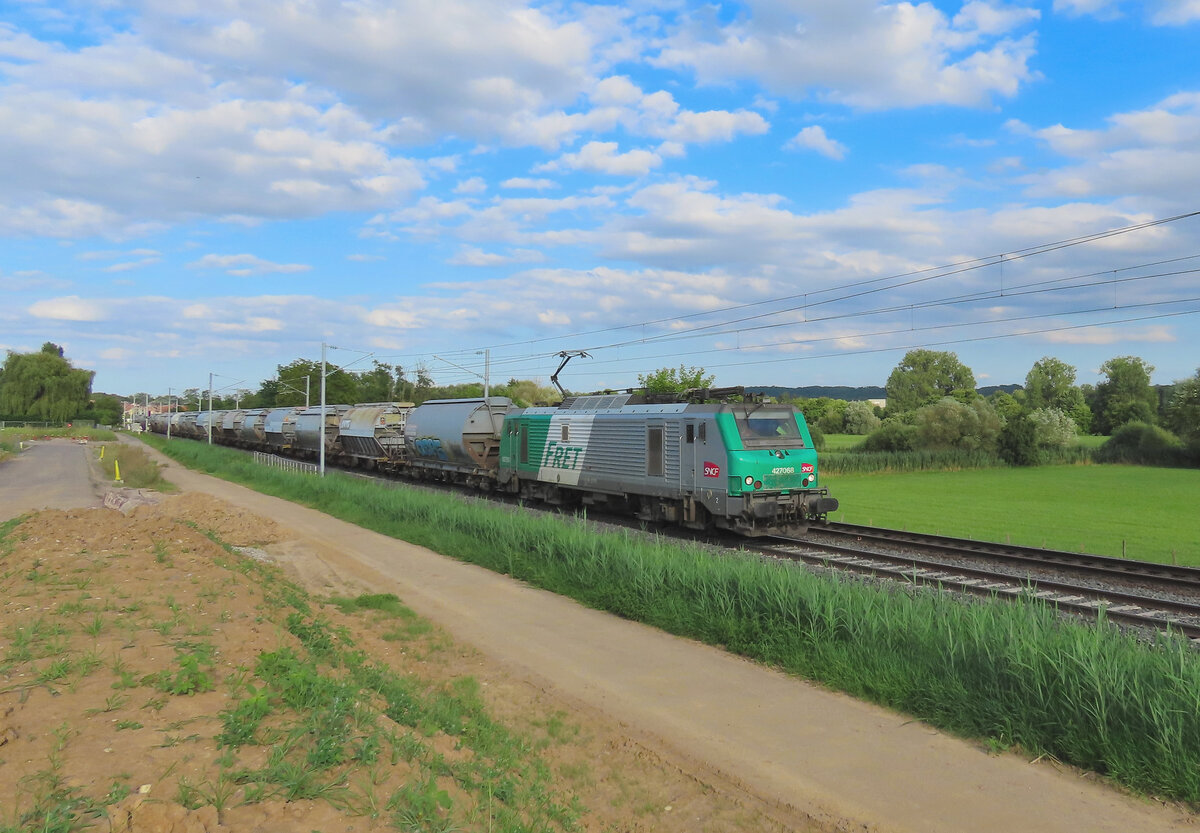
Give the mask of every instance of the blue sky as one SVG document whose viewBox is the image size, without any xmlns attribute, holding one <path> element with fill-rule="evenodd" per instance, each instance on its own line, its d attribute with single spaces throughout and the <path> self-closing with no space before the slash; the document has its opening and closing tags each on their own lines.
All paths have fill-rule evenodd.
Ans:
<svg viewBox="0 0 1200 833">
<path fill-rule="evenodd" d="M 1104 360 L 1129 354 L 1149 361 L 1160 384 L 1191 376 L 1200 364 L 1200 216 L 1200 146 L 1200 0 L 892 3 L 873 0 L 579 3 L 448 0 L 331 2 L 327 0 L 111 0 L 102 4 L 9 0 L 0 14 L 0 350 L 30 351 L 54 340 L 78 366 L 96 370 L 95 390 L 124 394 L 208 385 L 255 388 L 280 365 L 336 345 L 330 361 L 422 366 L 439 384 L 472 380 L 490 351 L 492 378 L 550 378 L 562 350 L 588 350 L 561 377 L 572 390 L 635 386 L 638 373 L 681 364 L 707 367 L 720 384 L 881 385 L 909 347 L 955 351 L 981 384 L 1019 383 L 1037 359 L 1053 355 L 1076 366 L 1080 383 L 1094 383 Z"/>
</svg>

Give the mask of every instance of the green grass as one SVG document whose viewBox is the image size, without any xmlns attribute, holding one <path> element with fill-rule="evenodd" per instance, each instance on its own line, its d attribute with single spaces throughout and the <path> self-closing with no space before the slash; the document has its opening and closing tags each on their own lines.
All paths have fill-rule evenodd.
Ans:
<svg viewBox="0 0 1200 833">
<path fill-rule="evenodd" d="M 580 520 L 510 511 L 447 495 L 403 488 L 389 489 L 335 474 L 322 479 L 261 469 L 236 452 L 184 441 L 172 442 L 171 454 L 181 461 L 380 532 L 420 543 L 613 613 L 712 644 L 916 716 L 936 726 L 998 746 L 1018 745 L 1030 756 L 1046 755 L 1101 773 L 1136 790 L 1200 804 L 1200 657 L 1184 639 L 1163 637 L 1149 645 L 1115 629 L 1066 622 L 1044 603 L 957 602 L 950 598 L 823 577 L 749 557 L 716 558 L 706 550 L 626 532 L 599 532 Z M 368 674 L 360 680 L 389 703 L 387 715 L 400 724 L 457 733 L 471 727 L 470 708 L 447 703 L 428 708 L 400 683 L 382 683 Z M 287 625 L 315 657 L 327 661 L 341 650 L 336 635 L 306 614 Z M 374 600 L 365 605 L 368 614 L 391 603 Z M 426 805 L 436 811 L 438 796 L 426 796 Z M 260 677 L 271 686 L 277 678 L 260 670 Z M 1125 491 L 1107 493 L 1111 504 Z"/>
<path fill-rule="evenodd" d="M 1200 470 L 1114 465 L 1088 465 L 883 474 L 827 474 L 824 484 L 841 503 L 832 520 L 1036 546 L 1128 557 L 1170 563 L 1173 555 L 1179 563 L 1200 566 L 1200 534 L 1195 523 L 1197 498 L 1200 494 Z"/>
<path fill-rule="evenodd" d="M 846 451 L 858 445 L 864 441 L 865 437 L 859 435 L 843 434 L 825 434 L 825 451 Z"/>
<path fill-rule="evenodd" d="M 6 428 L 0 429 L 0 442 L 15 445 L 22 441 L 26 441 L 47 438 L 87 438 L 92 441 L 116 441 L 116 435 L 113 431 L 105 429 L 85 428 Z"/>
</svg>

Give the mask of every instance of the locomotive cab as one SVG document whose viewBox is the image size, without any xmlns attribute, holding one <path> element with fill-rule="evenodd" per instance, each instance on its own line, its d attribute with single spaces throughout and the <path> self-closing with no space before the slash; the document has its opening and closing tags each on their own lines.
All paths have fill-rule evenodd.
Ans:
<svg viewBox="0 0 1200 833">
<path fill-rule="evenodd" d="M 828 513 L 837 509 L 839 502 L 820 486 L 816 451 L 802 413 L 790 406 L 756 403 L 738 403 L 725 406 L 716 416 L 727 454 L 728 519 L 733 529 L 746 535 L 773 534 L 801 534 L 811 521 L 823 521 Z"/>
</svg>

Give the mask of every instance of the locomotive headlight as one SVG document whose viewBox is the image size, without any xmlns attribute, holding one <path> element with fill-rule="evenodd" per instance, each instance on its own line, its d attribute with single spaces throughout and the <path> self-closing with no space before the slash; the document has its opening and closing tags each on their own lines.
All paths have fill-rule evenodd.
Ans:
<svg viewBox="0 0 1200 833">
<path fill-rule="evenodd" d="M 806 476 L 803 481 L 803 485 L 807 486 L 812 484 L 815 479 L 815 475 L 811 475 Z"/>
<path fill-rule="evenodd" d="M 753 486 L 755 481 L 753 476 L 745 476 L 744 482 L 746 486 Z"/>
</svg>

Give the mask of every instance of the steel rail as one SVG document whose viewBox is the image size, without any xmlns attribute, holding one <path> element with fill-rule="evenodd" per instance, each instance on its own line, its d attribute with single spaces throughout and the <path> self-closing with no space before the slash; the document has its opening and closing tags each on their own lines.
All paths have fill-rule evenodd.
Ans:
<svg viewBox="0 0 1200 833">
<path fill-rule="evenodd" d="M 1124 558 L 956 538 L 938 535 L 830 522 L 827 526 L 813 527 L 813 531 L 888 544 L 907 544 L 931 551 L 940 551 L 958 557 L 980 557 L 1026 567 L 1064 571 L 1132 582 L 1148 582 L 1177 591 L 1188 590 L 1200 592 L 1200 569 Z"/>
<path fill-rule="evenodd" d="M 883 553 L 844 546 L 789 541 L 779 545 L 756 544 L 753 551 L 815 565 L 984 596 L 1041 599 L 1061 609 L 1139 626 L 1173 631 L 1193 640 L 1200 640 L 1200 625 L 1178 620 L 1173 615 L 1200 618 L 1200 603 L 1156 598 L 1135 593 L 1084 586 L 1056 580 L 999 573 L 980 567 L 965 567 L 900 553 Z"/>
</svg>

